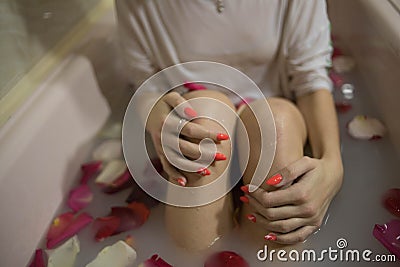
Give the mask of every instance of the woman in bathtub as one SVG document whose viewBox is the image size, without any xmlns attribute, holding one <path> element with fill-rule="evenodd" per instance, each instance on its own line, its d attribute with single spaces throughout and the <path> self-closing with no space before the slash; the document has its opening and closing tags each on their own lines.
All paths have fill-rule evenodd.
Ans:
<svg viewBox="0 0 400 267">
<path fill-rule="evenodd" d="M 243 175 L 243 196 L 239 198 L 243 203 L 240 215 L 241 228 L 256 240 L 266 240 L 282 244 L 292 244 L 303 241 L 320 227 L 331 201 L 341 187 L 343 170 L 340 152 L 337 120 L 331 92 L 331 85 L 326 70 L 330 63 L 330 33 L 325 1 L 321 0 L 216 1 L 206 0 L 117 0 L 116 4 L 122 52 L 132 82 L 137 86 L 159 70 L 183 62 L 199 60 L 215 61 L 237 68 L 249 76 L 263 91 L 265 98 L 257 99 L 250 103 L 254 111 L 262 110 L 266 100 L 272 111 L 276 126 L 276 151 L 270 171 L 261 187 L 252 193 L 248 193 L 248 185 L 258 162 L 260 142 L 260 134 L 256 131 L 257 123 L 249 107 L 243 106 L 238 113 L 248 131 L 250 143 L 250 158 Z M 217 152 L 214 164 L 196 173 L 175 169 L 166 159 L 160 147 L 160 135 L 162 123 L 172 108 L 187 99 L 207 97 L 221 101 L 234 109 L 232 99 L 222 92 L 214 90 L 199 90 L 182 94 L 171 92 L 165 95 L 152 110 L 146 125 L 170 182 L 189 187 L 204 185 L 216 179 L 227 167 L 231 142 L 224 128 L 213 120 L 195 119 L 182 128 L 181 150 L 186 157 L 194 159 L 199 156 L 198 142 L 204 138 L 211 138 L 216 141 Z M 217 238 L 231 229 L 233 213 L 232 194 L 228 194 L 223 198 L 198 208 L 166 207 L 166 224 L 171 235 L 181 246 L 192 249 L 201 249 L 207 247 Z M 304 148 L 307 141 L 312 149 L 312 157 L 305 156 Z M 185 112 L 187 116 L 194 116 L 196 111 L 189 108 Z"/>
</svg>

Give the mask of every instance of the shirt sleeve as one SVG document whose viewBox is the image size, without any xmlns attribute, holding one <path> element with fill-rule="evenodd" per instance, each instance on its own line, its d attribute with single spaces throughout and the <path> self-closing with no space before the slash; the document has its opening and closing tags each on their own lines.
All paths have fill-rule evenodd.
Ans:
<svg viewBox="0 0 400 267">
<path fill-rule="evenodd" d="M 285 33 L 286 38 L 285 47 L 285 60 L 289 91 L 296 97 L 321 89 L 332 91 L 332 83 L 327 74 L 327 68 L 331 66 L 331 56 L 332 48 L 330 42 L 330 25 L 327 13 L 327 9 L 325 0 L 291 0 L 288 6 L 288 13 L 286 18 Z"/>
<path fill-rule="evenodd" d="M 116 0 L 116 10 L 118 26 L 118 35 L 121 57 L 124 65 L 125 73 L 129 81 L 137 87 L 141 85 L 143 82 L 157 71 L 153 63 L 150 48 L 147 41 L 145 32 L 143 30 L 142 23 L 140 19 L 144 12 L 144 8 L 139 1 Z"/>
</svg>

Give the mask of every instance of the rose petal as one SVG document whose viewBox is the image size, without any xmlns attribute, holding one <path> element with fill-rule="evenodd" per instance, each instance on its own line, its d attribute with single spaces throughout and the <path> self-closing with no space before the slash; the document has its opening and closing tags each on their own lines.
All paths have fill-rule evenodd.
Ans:
<svg viewBox="0 0 400 267">
<path fill-rule="evenodd" d="M 152 257 L 141 264 L 140 263 L 139 267 L 173 267 L 173 266 L 169 264 L 160 257 L 160 256 L 156 254 L 152 256 Z"/>
<path fill-rule="evenodd" d="M 113 207 L 110 215 L 120 218 L 120 224 L 115 234 L 135 229 L 143 225 L 147 220 L 149 216 L 150 212 L 148 208 L 144 204 L 136 202 L 134 202 L 125 207 Z"/>
<path fill-rule="evenodd" d="M 333 48 L 332 58 L 335 58 L 339 56 L 343 56 L 343 54 L 342 50 L 336 47 Z"/>
<path fill-rule="evenodd" d="M 386 131 L 385 127 L 379 120 L 365 116 L 361 116 L 359 115 L 354 118 L 349 122 L 347 126 L 349 134 L 353 137 L 357 139 L 361 139 L 368 140 L 375 138 L 379 135 L 381 137 L 385 135 Z"/>
<path fill-rule="evenodd" d="M 249 265 L 241 256 L 234 252 L 228 251 L 224 251 L 213 254 L 207 260 L 204 265 L 204 267 L 249 267 Z"/>
<path fill-rule="evenodd" d="M 89 215 L 86 213 L 81 213 L 71 221 L 68 225 L 64 227 L 63 231 L 57 232 L 57 235 L 50 236 L 48 233 L 47 238 L 47 247 L 48 249 L 52 249 L 63 241 L 73 236 L 90 223 L 92 222 L 93 218 Z M 52 229 L 50 227 L 49 234 Z M 54 234 L 54 231 L 51 233 Z"/>
<path fill-rule="evenodd" d="M 400 220 L 393 220 L 383 225 L 376 224 L 374 228 L 373 233 L 374 237 L 388 249 L 392 254 L 396 255 L 397 258 L 400 259 L 400 238 L 399 240 L 400 232 Z"/>
<path fill-rule="evenodd" d="M 208 89 L 204 86 L 200 84 L 192 82 L 185 82 L 183 86 L 191 91 L 205 90 Z"/>
<path fill-rule="evenodd" d="M 87 184 L 87 183 L 90 179 L 92 177 L 99 171 L 102 169 L 103 165 L 102 161 L 93 161 L 95 162 L 91 162 L 84 164 L 81 166 L 82 174 L 80 181 L 80 184 Z"/>
<path fill-rule="evenodd" d="M 135 248 L 135 241 L 134 239 L 131 235 L 127 235 L 124 241 L 126 241 L 124 242 L 133 248 Z"/>
<path fill-rule="evenodd" d="M 75 265 L 76 257 L 80 250 L 80 245 L 77 236 L 74 236 L 57 248 L 52 250 L 48 250 L 47 252 L 48 256 L 48 267 L 74 267 Z"/>
<path fill-rule="evenodd" d="M 400 189 L 389 189 L 385 194 L 383 198 L 383 203 L 386 209 L 394 215 L 398 217 L 400 217 Z"/>
<path fill-rule="evenodd" d="M 352 109 L 352 105 L 350 103 L 344 102 L 337 102 L 336 104 L 335 102 L 336 110 L 340 113 L 345 113 Z"/>
<path fill-rule="evenodd" d="M 105 217 L 97 218 L 93 224 L 93 228 L 97 229 L 96 235 L 95 236 L 95 240 L 99 242 L 104 240 L 106 238 L 115 234 L 119 226 L 121 221 L 119 217 L 113 216 L 107 216 L 109 217 Z"/>
<path fill-rule="evenodd" d="M 127 168 L 123 174 L 122 174 L 109 184 L 107 185 L 103 188 L 103 192 L 110 194 L 116 193 L 128 188 L 130 188 L 134 183 L 133 176 L 132 178 L 131 174 Z"/>
<path fill-rule="evenodd" d="M 109 139 L 100 144 L 92 153 L 92 157 L 94 160 L 107 161 L 118 159 L 122 158 L 122 143 L 120 139 Z"/>
<path fill-rule="evenodd" d="M 122 134 L 122 124 L 121 122 L 117 122 L 109 126 L 102 130 L 99 134 L 100 137 L 105 138 L 110 138 L 114 139 L 121 138 Z"/>
<path fill-rule="evenodd" d="M 58 217 L 54 219 L 51 225 L 47 234 L 47 240 L 53 239 L 62 234 L 62 233 L 71 223 L 74 219 L 74 213 L 72 212 L 68 212 L 58 216 Z"/>
<path fill-rule="evenodd" d="M 29 267 L 46 267 L 44 256 L 45 256 L 43 250 L 41 249 L 37 249 L 35 252 L 34 258 L 33 258 L 31 263 L 30 263 Z"/>
<path fill-rule="evenodd" d="M 98 176 L 94 182 L 102 187 L 106 187 L 113 183 L 113 182 L 125 172 L 127 167 L 126 166 L 125 162 L 122 160 L 115 160 L 108 162 L 102 171 Z"/>
<path fill-rule="evenodd" d="M 70 191 L 69 196 L 67 203 L 70 208 L 75 212 L 76 212 L 86 207 L 93 199 L 93 195 L 89 188 L 90 187 L 85 184 L 83 184 Z"/>
<path fill-rule="evenodd" d="M 343 73 L 350 72 L 355 66 L 355 62 L 353 58 L 346 56 L 338 56 L 332 59 L 332 65 L 335 72 L 340 73 L 338 74 Z"/>
<path fill-rule="evenodd" d="M 131 267 L 135 263 L 137 256 L 136 251 L 131 247 L 123 241 L 119 241 L 112 245 L 113 246 L 108 246 L 101 250 L 97 256 L 93 261 L 86 265 L 86 267 Z"/>
<path fill-rule="evenodd" d="M 244 105 L 248 105 L 250 103 L 254 101 L 254 99 L 252 98 L 244 98 L 240 101 L 242 102 L 240 102 L 236 105 L 236 109 L 238 109 L 242 106 Z"/>
<path fill-rule="evenodd" d="M 330 71 L 329 74 L 329 76 L 334 86 L 337 88 L 341 87 L 344 83 L 344 79 L 338 74 L 332 71 Z"/>
</svg>

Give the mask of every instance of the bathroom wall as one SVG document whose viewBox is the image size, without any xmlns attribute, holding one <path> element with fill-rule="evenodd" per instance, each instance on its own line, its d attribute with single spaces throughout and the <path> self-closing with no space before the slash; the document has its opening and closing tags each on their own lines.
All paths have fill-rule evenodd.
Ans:
<svg viewBox="0 0 400 267">
<path fill-rule="evenodd" d="M 92 8 L 101 0 L 0 0 L 0 99 L 6 95 L 9 91 L 26 72 L 47 52 Z"/>
<path fill-rule="evenodd" d="M 332 33 L 337 36 L 339 42 L 346 53 L 354 57 L 357 63 L 356 70 L 360 75 L 366 87 L 356 89 L 359 90 L 364 90 L 368 92 L 374 106 L 379 112 L 379 117 L 386 125 L 389 131 L 389 137 L 392 141 L 397 149 L 398 155 L 400 155 L 400 125 L 399 121 L 400 107 L 400 26 L 400 0 L 328 0 L 329 8 L 329 13 L 332 24 Z"/>
</svg>

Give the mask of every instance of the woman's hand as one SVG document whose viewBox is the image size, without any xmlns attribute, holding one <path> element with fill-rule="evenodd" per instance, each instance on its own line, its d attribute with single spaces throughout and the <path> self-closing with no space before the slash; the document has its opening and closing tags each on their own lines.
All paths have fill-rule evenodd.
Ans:
<svg viewBox="0 0 400 267">
<path fill-rule="evenodd" d="M 285 188 L 271 192 L 268 192 L 260 188 L 249 194 L 249 203 L 257 212 L 254 214 L 256 223 L 260 224 L 266 231 L 265 239 L 274 241 L 284 244 L 292 244 L 304 241 L 310 235 L 320 228 L 330 203 L 333 198 L 339 190 L 342 182 L 343 172 L 342 163 L 340 159 L 314 159 L 306 156 L 288 166 L 266 181 L 270 185 L 280 188 L 293 182 L 293 184 Z"/>
<path fill-rule="evenodd" d="M 208 156 L 216 160 L 224 160 L 223 154 L 202 150 L 201 152 L 198 144 L 188 140 L 201 140 L 205 138 L 209 138 L 215 141 L 227 140 L 229 137 L 225 134 L 215 132 L 200 125 L 190 120 L 197 117 L 197 113 L 190 105 L 185 98 L 176 92 L 170 92 L 163 96 L 155 105 L 151 111 L 146 124 L 146 129 L 150 134 L 157 153 L 163 166 L 165 172 L 168 174 L 170 181 L 175 182 L 181 186 L 185 186 L 187 181 L 185 176 L 171 164 L 165 155 L 166 151 L 173 151 L 167 155 L 173 155 L 175 158 L 184 169 L 196 169 L 198 174 L 204 176 L 210 174 L 209 170 L 199 162 L 193 161 L 200 157 L 202 153 L 214 153 Z M 161 133 L 163 126 L 170 126 L 165 128 L 163 140 L 163 145 L 162 142 Z M 181 138 L 177 141 L 177 136 L 186 137 L 185 139 Z M 185 157 L 181 157 L 182 152 Z M 176 145 L 178 141 L 179 146 Z"/>
</svg>

